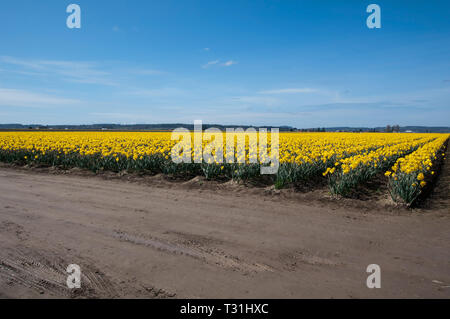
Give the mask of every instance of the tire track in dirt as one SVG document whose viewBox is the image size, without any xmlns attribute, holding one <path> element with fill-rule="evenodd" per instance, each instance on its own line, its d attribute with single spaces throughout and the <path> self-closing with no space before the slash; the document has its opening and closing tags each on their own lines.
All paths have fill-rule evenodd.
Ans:
<svg viewBox="0 0 450 319">
<path fill-rule="evenodd" d="M 60 254 L 54 255 L 50 252 L 33 250 L 23 247 L 18 249 L 5 249 L 0 252 L 0 278 L 10 286 L 18 284 L 34 290 L 40 294 L 69 297 L 75 298 L 79 297 L 83 298 L 87 297 L 91 298 L 102 297 L 116 297 L 117 295 L 114 285 L 102 272 L 97 269 L 87 266 L 89 263 L 80 265 L 81 270 L 81 279 L 82 285 L 80 289 L 68 289 L 66 282 L 68 274 L 65 268 L 70 264 L 69 259 L 62 258 Z"/>
<path fill-rule="evenodd" d="M 152 298 L 173 298 L 177 294 L 157 287 L 123 280 L 123 278 L 117 278 L 114 281 L 112 278 L 93 266 L 93 261 L 83 259 L 70 257 L 62 258 L 60 253 L 57 255 L 47 251 L 43 251 L 31 250 L 25 247 L 17 249 L 5 249 L 0 252 L 0 288 L 3 284 L 10 289 L 18 285 L 35 292 L 28 292 L 29 295 L 36 296 L 41 295 L 46 298 L 50 297 L 77 298 L 118 298 L 124 295 Z M 66 283 L 68 274 L 65 268 L 70 264 L 69 260 L 76 260 L 80 262 L 81 276 L 81 288 L 77 289 L 69 289 Z"/>
<path fill-rule="evenodd" d="M 151 236 L 134 235 L 123 231 L 115 230 L 112 235 L 113 237 L 123 241 L 152 248 L 161 251 L 172 254 L 186 256 L 203 261 L 209 264 L 218 266 L 229 269 L 236 270 L 247 273 L 256 272 L 263 272 L 267 271 L 272 272 L 273 270 L 270 266 L 258 263 L 251 263 L 241 260 L 239 257 L 228 254 L 221 250 L 216 248 L 209 248 L 205 247 L 198 242 L 193 245 L 183 245 L 179 243 L 175 243 Z"/>
</svg>

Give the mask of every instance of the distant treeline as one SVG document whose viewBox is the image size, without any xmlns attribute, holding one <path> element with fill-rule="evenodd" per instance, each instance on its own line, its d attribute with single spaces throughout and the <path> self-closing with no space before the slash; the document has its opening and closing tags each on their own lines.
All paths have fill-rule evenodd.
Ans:
<svg viewBox="0 0 450 319">
<path fill-rule="evenodd" d="M 342 132 L 404 132 L 427 133 L 450 133 L 450 127 L 444 127 L 422 126 L 394 126 L 390 127 L 389 125 L 385 127 L 377 127 L 373 128 L 363 127 L 336 127 L 326 128 L 326 132 L 344 131 Z"/>
<path fill-rule="evenodd" d="M 105 130 L 130 131 L 170 131 L 174 129 L 182 127 L 190 130 L 194 130 L 194 125 L 178 123 L 172 124 L 107 124 L 71 125 L 36 125 L 32 124 L 28 125 L 18 124 L 0 124 L 0 130 L 60 130 L 81 130 L 79 131 L 90 130 L 96 131 Z M 281 132 L 406 132 L 429 133 L 450 133 L 450 127 L 409 126 L 400 126 L 396 125 L 391 127 L 389 125 L 386 127 L 376 127 L 372 128 L 364 127 L 338 127 L 306 128 L 300 129 L 289 126 L 282 126 L 278 127 Z M 252 127 L 256 129 L 260 128 L 260 126 L 230 125 L 208 124 L 203 124 L 201 128 L 206 129 L 214 127 L 225 131 L 226 128 L 241 128 L 246 129 Z M 272 126 L 261 126 L 270 129 Z"/>
</svg>

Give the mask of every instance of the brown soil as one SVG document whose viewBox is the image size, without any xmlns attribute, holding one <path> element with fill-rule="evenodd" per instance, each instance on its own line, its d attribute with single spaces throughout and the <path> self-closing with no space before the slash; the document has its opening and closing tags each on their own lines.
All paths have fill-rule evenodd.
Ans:
<svg viewBox="0 0 450 319">
<path fill-rule="evenodd" d="M 232 183 L 209 182 L 199 177 L 189 181 L 169 181 L 162 175 L 146 176 L 105 173 L 98 175 L 75 169 L 69 172 L 46 168 L 36 169 L 19 169 L 4 165 L 0 168 L 0 298 L 107 298 L 111 297 L 152 298 L 297 298 L 313 297 L 326 298 L 404 298 L 450 298 L 450 257 L 449 166 L 447 160 L 428 206 L 412 210 L 394 206 L 387 194 L 365 201 L 355 199 L 337 200 L 329 196 L 326 187 L 303 193 L 291 189 L 275 190 L 273 186 L 249 187 Z M 66 287 L 66 267 L 70 264 L 79 264 L 82 272 L 82 289 L 70 290 Z M 367 289 L 366 283 L 368 264 L 378 264 L 381 268 L 382 289 Z"/>
</svg>

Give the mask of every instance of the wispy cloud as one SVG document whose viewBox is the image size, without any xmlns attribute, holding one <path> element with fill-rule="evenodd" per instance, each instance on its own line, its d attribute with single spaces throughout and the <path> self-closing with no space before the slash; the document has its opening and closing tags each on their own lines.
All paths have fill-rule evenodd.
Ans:
<svg viewBox="0 0 450 319">
<path fill-rule="evenodd" d="M 261 91 L 258 93 L 263 94 L 289 94 L 308 93 L 316 93 L 320 91 L 318 89 L 308 88 L 285 88 L 283 89 L 278 89 Z"/>
<path fill-rule="evenodd" d="M 113 26 L 112 31 L 115 32 L 119 32 L 121 29 L 117 26 Z"/>
<path fill-rule="evenodd" d="M 57 76 L 61 77 L 66 81 L 79 83 L 94 84 L 113 86 L 118 85 L 110 79 L 110 73 L 96 69 L 97 65 L 95 63 L 87 62 L 56 60 L 28 60 L 5 56 L 0 56 L 0 63 L 9 65 L 13 65 L 20 68 L 19 70 L 12 70 L 12 72 L 26 72 L 30 75 L 51 77 L 49 76 Z"/>
<path fill-rule="evenodd" d="M 231 60 L 225 61 L 227 62 L 220 63 L 220 60 L 214 60 L 202 65 L 202 68 L 208 68 L 215 65 L 219 65 L 221 66 L 228 67 L 237 64 L 238 62 Z"/>
<path fill-rule="evenodd" d="M 32 91 L 14 89 L 4 88 L 0 88 L 0 106 L 17 107 L 40 107 L 58 106 L 71 105 L 75 104 L 80 103 L 80 100 L 57 97 L 45 94 L 30 92 Z"/>
<path fill-rule="evenodd" d="M 43 67 L 40 63 L 36 61 L 32 61 L 14 58 L 15 57 L 5 56 L 0 56 L 0 62 L 7 64 L 11 64 L 29 68 L 36 69 L 42 69 Z"/>
<path fill-rule="evenodd" d="M 201 67 L 203 68 L 207 68 L 214 65 L 218 64 L 220 62 L 219 60 L 216 60 L 208 62 Z"/>
<path fill-rule="evenodd" d="M 228 67 L 236 64 L 237 64 L 237 62 L 232 60 L 230 60 L 226 62 L 221 65 Z"/>
</svg>

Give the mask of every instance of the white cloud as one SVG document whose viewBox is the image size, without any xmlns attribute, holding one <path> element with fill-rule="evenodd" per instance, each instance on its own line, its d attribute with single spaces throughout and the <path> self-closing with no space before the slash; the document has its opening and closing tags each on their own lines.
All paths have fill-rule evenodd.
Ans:
<svg viewBox="0 0 450 319">
<path fill-rule="evenodd" d="M 233 66 L 231 65 L 237 64 L 237 62 L 232 60 L 230 60 L 222 64 L 222 65 L 227 67 L 229 66 Z"/>
<path fill-rule="evenodd" d="M 81 102 L 74 99 L 70 99 L 51 96 L 51 95 L 36 93 L 24 90 L 0 88 L 0 105 L 3 106 L 26 107 L 43 107 L 54 106 L 71 105 Z"/>
<path fill-rule="evenodd" d="M 215 61 L 211 61 L 203 65 L 202 68 L 207 68 L 211 66 L 219 63 L 221 61 L 217 60 L 213 60 Z"/>
<path fill-rule="evenodd" d="M 115 32 L 119 32 L 120 30 L 121 29 L 117 26 L 113 26 L 112 31 Z"/>
<path fill-rule="evenodd" d="M 204 51 L 210 51 L 210 48 L 206 47 L 205 49 L 204 47 Z"/>
<path fill-rule="evenodd" d="M 89 62 L 66 61 L 62 60 L 28 60 L 5 56 L 0 56 L 0 62 L 6 64 L 18 66 L 22 68 L 22 70 L 13 70 L 10 72 L 27 71 L 25 72 L 33 71 L 34 75 L 47 77 L 55 75 L 61 77 L 66 81 L 79 83 L 96 84 L 111 86 L 115 86 L 118 84 L 110 80 L 110 73 L 96 69 L 96 64 Z"/>
<path fill-rule="evenodd" d="M 222 66 L 228 67 L 238 63 L 236 61 L 230 60 L 223 63 L 221 63 L 220 62 L 220 60 L 213 60 L 215 61 L 211 61 L 203 65 L 202 68 L 206 68 L 210 67 L 214 65 L 218 65 L 220 63 L 220 64 Z"/>
<path fill-rule="evenodd" d="M 11 64 L 29 68 L 37 69 L 41 69 L 43 68 L 41 64 L 35 61 L 31 61 L 19 59 L 13 58 L 15 57 L 4 56 L 0 56 L 0 62 L 8 64 Z"/>
<path fill-rule="evenodd" d="M 319 90 L 310 88 L 286 88 L 284 89 L 280 89 L 261 91 L 258 93 L 263 94 L 288 94 L 307 93 L 314 93 L 319 92 Z"/>
</svg>

